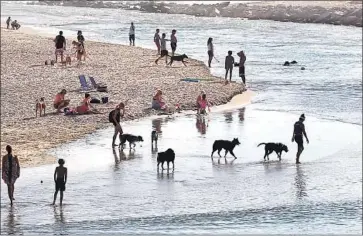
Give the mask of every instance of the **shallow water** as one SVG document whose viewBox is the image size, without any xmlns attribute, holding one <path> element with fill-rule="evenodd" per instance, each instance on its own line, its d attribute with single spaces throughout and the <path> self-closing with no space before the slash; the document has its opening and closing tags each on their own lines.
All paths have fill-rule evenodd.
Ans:
<svg viewBox="0 0 363 236">
<path fill-rule="evenodd" d="M 143 135 L 145 141 L 142 146 L 138 144 L 134 152 L 127 148 L 122 152 L 110 149 L 110 137 L 112 129 L 103 130 L 55 150 L 55 155 L 65 158 L 69 173 L 63 208 L 50 206 L 54 189 L 52 176 L 55 165 L 25 169 L 16 185 L 16 202 L 12 209 L 8 204 L 5 187 L 1 191 L 1 227 L 4 232 L 33 233 L 45 234 L 62 233 L 72 235 L 92 232 L 134 234 L 157 233 L 179 234 L 184 233 L 231 234 L 243 232 L 248 233 L 361 233 L 362 196 L 361 157 L 361 131 L 355 126 L 334 121 L 336 136 L 324 135 L 330 131 L 331 122 L 312 118 L 306 122 L 311 141 L 306 147 L 300 167 L 294 164 L 296 145 L 290 142 L 291 126 L 296 117 L 288 114 L 255 110 L 252 105 L 238 111 L 211 114 L 204 120 L 198 120 L 195 115 L 173 118 L 145 119 L 123 125 L 125 132 Z M 156 172 L 156 156 L 152 152 L 149 135 L 153 127 L 160 132 L 158 150 L 163 151 L 171 146 L 176 152 L 175 172 Z M 235 148 L 236 160 L 229 156 L 219 162 L 216 153 L 214 160 L 210 159 L 211 147 L 214 139 L 230 139 L 237 136 L 242 144 Z M 257 148 L 258 143 L 271 140 L 280 141 L 289 145 L 290 152 L 283 154 L 282 161 L 278 162 L 275 154 L 271 154 L 269 163 L 262 163 L 263 147 Z M 272 130 L 271 123 L 275 124 Z"/>
<path fill-rule="evenodd" d="M 7 15 L 45 32 L 64 31 L 67 36 L 82 28 L 86 39 L 126 44 L 130 20 L 136 22 L 136 44 L 153 48 L 152 37 L 155 28 L 159 27 L 162 32 L 169 32 L 173 27 L 178 30 L 179 50 L 195 58 L 205 60 L 206 38 L 210 36 L 214 37 L 217 57 L 221 62 L 213 65 L 212 72 L 217 75 L 223 75 L 223 57 L 227 50 L 246 49 L 247 59 L 246 69 L 248 85 L 257 95 L 249 107 L 236 111 L 210 114 L 204 122 L 191 115 L 176 118 L 146 119 L 126 123 L 123 127 L 126 132 L 143 135 L 145 141 L 142 146 L 138 145 L 134 153 L 125 148 L 124 153 L 113 152 L 110 145 L 113 128 L 100 131 L 54 150 L 55 156 L 65 159 L 70 173 L 63 208 L 50 206 L 54 189 L 52 178 L 55 165 L 24 169 L 16 184 L 15 205 L 10 209 L 3 182 L 1 192 L 1 232 L 7 233 L 68 234 L 113 233 L 134 234 L 159 233 L 174 234 L 191 233 L 195 234 L 278 233 L 362 233 L 362 156 L 362 117 L 361 113 L 362 85 L 362 28 L 325 25 L 303 24 L 221 18 L 198 18 L 189 16 L 149 14 L 111 9 L 98 9 L 38 6 L 2 3 L 2 23 Z M 176 152 L 175 173 L 156 173 L 156 158 L 151 149 L 150 134 L 153 127 L 161 131 L 158 150 L 163 151 L 171 146 Z M 297 146 L 290 141 L 293 124 L 301 112 L 306 112 L 306 126 L 311 143 L 307 145 L 301 159 L 303 164 L 296 166 L 293 161 Z M 238 159 L 234 161 L 232 157 L 218 161 L 216 153 L 213 163 L 210 158 L 211 147 L 214 139 L 231 139 L 237 136 L 242 144 L 234 149 Z M 262 163 L 263 147 L 256 148 L 259 142 L 285 142 L 291 151 L 284 153 L 280 163 L 273 153 L 268 163 Z M 307 69 L 302 72 L 298 66 L 285 68 L 280 65 L 286 60 L 296 60 Z"/>
</svg>

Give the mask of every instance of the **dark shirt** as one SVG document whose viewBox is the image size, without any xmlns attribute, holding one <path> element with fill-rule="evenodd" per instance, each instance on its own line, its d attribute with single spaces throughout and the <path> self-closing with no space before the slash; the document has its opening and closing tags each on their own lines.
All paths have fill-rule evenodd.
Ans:
<svg viewBox="0 0 363 236">
<path fill-rule="evenodd" d="M 63 48 L 64 46 L 65 41 L 65 37 L 61 35 L 58 35 L 56 38 L 56 42 L 55 42 L 56 44 L 56 48 L 59 49 Z"/>
<path fill-rule="evenodd" d="M 305 131 L 305 127 L 303 123 L 304 122 L 298 121 L 294 124 L 294 135 L 298 135 L 302 136 Z"/>
<path fill-rule="evenodd" d="M 120 115 L 120 110 L 116 109 L 112 111 L 111 111 L 109 115 L 109 121 L 113 123 L 114 123 L 114 119 L 113 117 L 115 112 L 117 112 L 116 116 L 116 120 L 119 124 L 120 123 L 121 113 Z"/>
</svg>

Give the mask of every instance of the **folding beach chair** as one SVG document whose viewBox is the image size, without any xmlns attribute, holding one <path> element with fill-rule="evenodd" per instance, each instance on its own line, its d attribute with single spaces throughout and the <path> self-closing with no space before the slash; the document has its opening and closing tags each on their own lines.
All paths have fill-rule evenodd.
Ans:
<svg viewBox="0 0 363 236">
<path fill-rule="evenodd" d="M 81 86 L 81 91 L 88 91 L 92 89 L 88 84 L 86 80 L 86 77 L 83 75 L 79 75 L 79 79 Z"/>
<path fill-rule="evenodd" d="M 95 79 L 93 77 L 89 77 L 91 83 L 94 89 L 95 88 L 97 91 L 102 92 L 107 92 L 107 85 L 106 85 L 102 83 L 96 83 Z"/>
</svg>

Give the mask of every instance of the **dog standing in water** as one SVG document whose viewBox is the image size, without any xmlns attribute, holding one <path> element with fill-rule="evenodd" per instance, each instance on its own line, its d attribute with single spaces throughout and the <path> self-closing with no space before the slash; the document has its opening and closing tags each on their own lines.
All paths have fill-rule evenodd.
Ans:
<svg viewBox="0 0 363 236">
<path fill-rule="evenodd" d="M 43 112 L 43 116 L 45 116 L 45 108 L 46 106 L 44 101 L 44 97 L 42 97 L 38 100 L 36 100 L 36 118 L 39 110 L 39 115 L 41 118 L 42 114 L 42 110 Z"/>
<path fill-rule="evenodd" d="M 224 155 L 225 159 L 229 151 L 233 157 L 235 157 L 236 160 L 238 158 L 234 155 L 233 150 L 235 147 L 235 146 L 240 144 L 240 143 L 238 139 L 239 138 L 235 138 L 231 141 L 225 140 L 216 140 L 213 145 L 213 150 L 211 156 L 212 161 L 213 159 L 213 153 L 217 150 L 218 150 L 218 154 L 220 158 L 221 157 L 220 153 L 222 149 L 225 149 L 225 157 Z"/>
<path fill-rule="evenodd" d="M 159 152 L 157 158 L 157 169 L 159 172 L 159 168 L 160 162 L 162 165 L 162 170 L 164 170 L 163 166 L 164 162 L 167 162 L 167 171 L 169 171 L 169 162 L 172 162 L 173 164 L 173 171 L 174 169 L 175 151 L 174 153 L 173 149 L 170 148 L 163 152 Z"/>
<path fill-rule="evenodd" d="M 266 156 L 268 161 L 269 159 L 269 155 L 273 152 L 275 151 L 280 161 L 281 161 L 281 157 L 282 151 L 288 152 L 288 147 L 285 145 L 281 143 L 261 143 L 256 147 L 262 146 L 260 145 L 265 145 L 265 151 L 264 160 L 266 160 Z"/>
<path fill-rule="evenodd" d="M 136 136 L 129 134 L 120 134 L 119 139 L 120 137 L 120 141 L 119 148 L 120 146 L 122 150 L 127 140 L 129 143 L 130 150 L 132 148 L 131 145 L 133 145 L 133 148 L 134 150 L 136 145 L 135 142 L 142 142 L 144 141 L 142 137 L 140 136 Z"/>
</svg>

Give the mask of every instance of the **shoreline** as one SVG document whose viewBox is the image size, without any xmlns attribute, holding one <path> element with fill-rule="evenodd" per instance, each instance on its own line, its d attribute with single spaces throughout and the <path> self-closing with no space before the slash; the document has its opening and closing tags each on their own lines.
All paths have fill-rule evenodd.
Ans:
<svg viewBox="0 0 363 236">
<path fill-rule="evenodd" d="M 284 22 L 307 23 L 313 23 L 339 25 L 362 27 L 362 3 L 358 1 L 321 1 L 315 2 L 299 1 L 295 2 L 291 1 L 279 1 L 251 2 L 241 3 L 225 2 L 213 4 L 181 4 L 160 2 L 154 1 L 130 3 L 125 4 L 121 2 L 117 3 L 111 2 L 73 1 L 40 1 L 28 4 L 41 5 L 78 7 L 103 8 L 112 8 L 137 11 L 149 13 L 179 14 L 190 15 L 198 17 L 224 17 L 239 18 L 253 20 L 270 20 Z"/>
<path fill-rule="evenodd" d="M 1 67 L 2 86 L 1 90 L 1 146 L 12 145 L 14 150 L 14 154 L 18 155 L 22 167 L 31 167 L 54 163 L 56 158 L 47 152 L 58 146 L 81 138 L 99 129 L 107 128 L 113 126 L 108 121 L 108 113 L 121 101 L 130 100 L 127 106 L 124 122 L 152 116 L 158 113 L 150 109 L 152 96 L 157 88 L 162 89 L 166 100 L 170 107 L 180 102 L 182 110 L 193 110 L 197 96 L 201 90 L 206 91 L 209 101 L 215 106 L 228 103 L 234 96 L 239 94 L 250 95 L 249 100 L 252 93 L 244 93 L 245 89 L 243 85 L 237 83 L 223 84 L 224 79 L 211 75 L 209 68 L 202 62 L 190 58 L 187 68 L 176 63 L 172 68 L 161 64 L 155 66 L 156 50 L 106 43 L 86 41 L 86 49 L 90 56 L 82 66 L 78 67 L 74 66 L 74 62 L 65 68 L 59 64 L 53 67 L 44 65 L 44 61 L 53 57 L 54 49 L 54 44 L 51 37 L 37 34 L 35 30 L 24 27 L 17 31 L 1 29 L 2 36 L 1 45 L 2 50 Z M 77 91 L 80 86 L 78 79 L 79 74 L 94 76 L 97 82 L 105 83 L 108 87 L 108 94 L 91 92 L 95 97 L 108 96 L 111 101 L 107 104 L 97 104 L 93 105 L 104 114 L 90 115 L 66 116 L 53 113 L 53 97 L 63 88 L 67 89 L 66 99 L 71 99 L 70 107 L 78 106 L 85 94 Z M 46 116 L 35 118 L 35 100 L 40 97 L 45 97 L 46 109 Z M 201 78 L 200 83 L 181 82 L 180 79 L 188 77 Z M 68 49 L 71 42 L 66 34 Z M 2 147 L 1 155 L 6 154 Z M 140 61 L 145 64 L 140 66 Z M 112 138 L 110 133 L 110 144 Z"/>
</svg>

